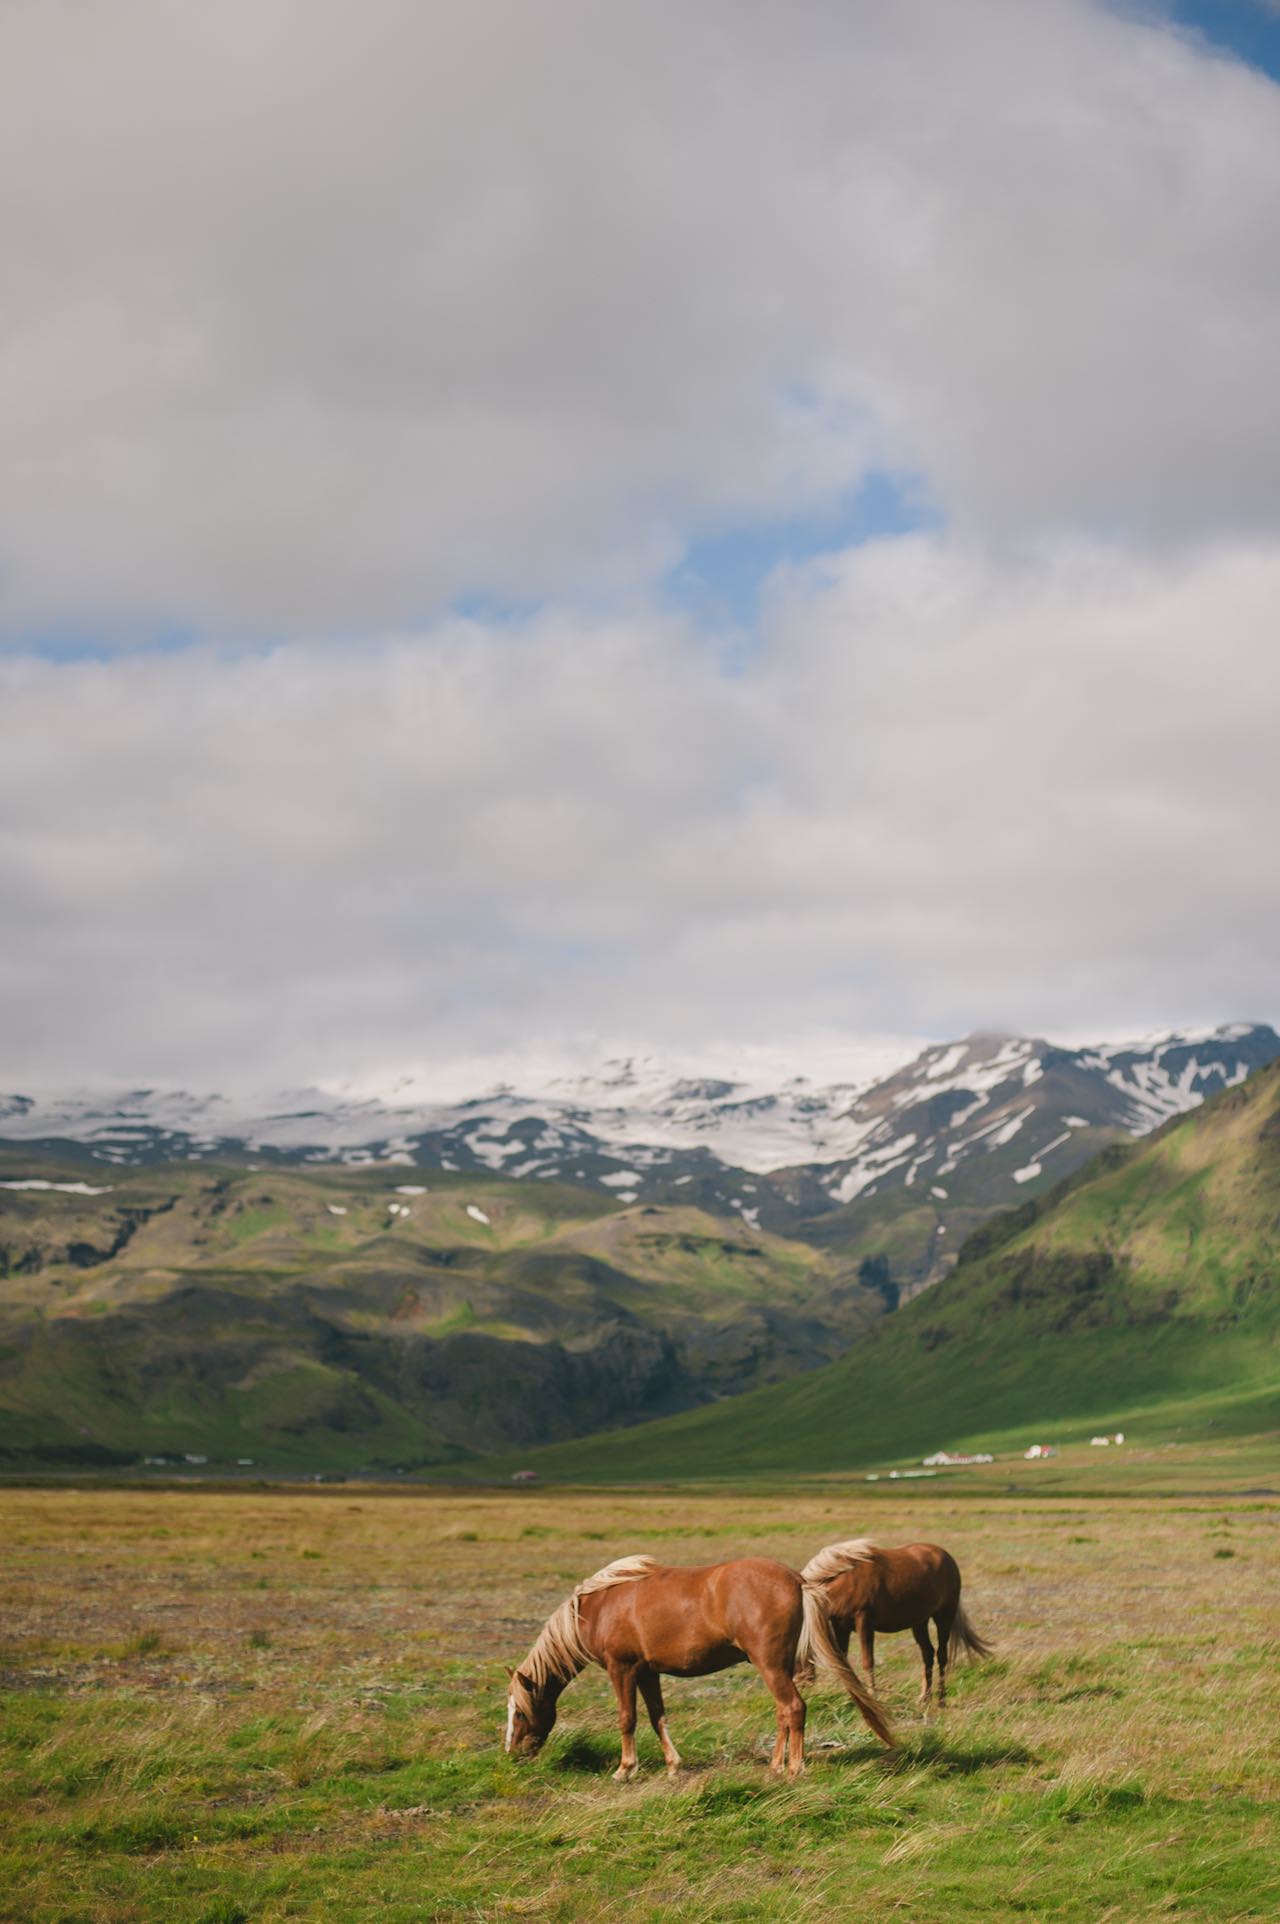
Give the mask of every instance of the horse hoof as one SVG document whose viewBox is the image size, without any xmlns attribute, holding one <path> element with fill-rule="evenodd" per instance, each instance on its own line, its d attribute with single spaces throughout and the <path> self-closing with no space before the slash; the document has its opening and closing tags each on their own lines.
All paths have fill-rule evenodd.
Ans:
<svg viewBox="0 0 1280 1924">
<path fill-rule="evenodd" d="M 628 1782 L 636 1775 L 637 1767 L 620 1766 L 613 1774 L 613 1781 L 620 1783 Z"/>
</svg>

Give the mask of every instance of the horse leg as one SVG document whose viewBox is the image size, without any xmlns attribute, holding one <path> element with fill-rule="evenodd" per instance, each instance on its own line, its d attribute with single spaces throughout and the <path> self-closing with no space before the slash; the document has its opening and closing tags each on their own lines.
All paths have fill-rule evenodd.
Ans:
<svg viewBox="0 0 1280 1924">
<path fill-rule="evenodd" d="M 770 1760 L 769 1769 L 772 1774 L 779 1774 L 784 1766 L 786 1755 L 788 1732 L 787 1724 L 782 1703 L 775 1694 L 776 1726 L 775 1744 Z"/>
<path fill-rule="evenodd" d="M 804 1771 L 804 1734 L 806 1719 L 806 1707 L 789 1669 L 760 1666 L 762 1675 L 774 1698 L 777 1717 L 777 1736 L 769 1770 L 775 1773 L 781 1771 L 785 1756 L 788 1777 L 793 1779 Z"/>
<path fill-rule="evenodd" d="M 623 1665 L 610 1662 L 606 1667 L 618 1702 L 618 1720 L 622 1743 L 621 1762 L 614 1774 L 615 1781 L 626 1782 L 635 1774 L 638 1767 L 635 1739 L 636 1711 L 637 1666 Z"/>
<path fill-rule="evenodd" d="M 950 1653 L 950 1642 L 956 1613 L 954 1605 L 935 1612 L 933 1619 L 937 1638 L 938 1650 L 938 1700 L 940 1705 L 946 1701 L 946 1671 Z"/>
<path fill-rule="evenodd" d="M 923 1676 L 920 1696 L 921 1704 L 927 1707 L 932 1691 L 934 1654 L 929 1634 L 927 1617 L 923 1622 L 912 1626 L 912 1632 L 921 1654 L 923 1669 Z"/>
<path fill-rule="evenodd" d="M 857 1622 L 863 1665 L 868 1687 L 873 1693 L 875 1688 L 874 1625 L 870 1612 L 864 1611 L 858 1614 Z"/>
<path fill-rule="evenodd" d="M 638 1674 L 637 1681 L 652 1725 L 661 1745 L 668 1775 L 674 1777 L 680 1767 L 682 1760 L 669 1734 L 665 1713 L 660 1678 L 657 1672 L 644 1667 Z"/>
</svg>

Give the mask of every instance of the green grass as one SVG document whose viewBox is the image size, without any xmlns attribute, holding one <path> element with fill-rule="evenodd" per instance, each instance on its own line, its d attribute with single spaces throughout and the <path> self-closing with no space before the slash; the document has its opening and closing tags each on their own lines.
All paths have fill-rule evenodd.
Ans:
<svg viewBox="0 0 1280 1924">
<path fill-rule="evenodd" d="M 1280 1502 L 1266 1499 L 1007 1496 L 1001 1489 L 869 1488 L 860 1484 L 636 1492 L 1 1493 L 0 1917 L 15 1924 L 209 1924 L 534 1917 L 547 1920 L 909 1918 L 916 1924 L 983 1918 L 1102 1920 L 1273 1918 L 1279 1907 L 1274 1609 L 1263 1573 L 1274 1565 Z M 571 1582 L 616 1554 L 642 1548 L 677 1562 L 766 1553 L 798 1563 L 822 1542 L 865 1529 L 889 1542 L 924 1536 L 948 1543 L 961 1563 L 972 1618 L 998 1647 L 992 1664 L 956 1668 L 950 1707 L 926 1723 L 915 1706 L 918 1669 L 909 1637 L 880 1639 L 878 1680 L 902 1741 L 888 1757 L 829 1691 L 810 1692 L 810 1772 L 794 1787 L 767 1776 L 772 1706 L 749 1668 L 667 1684 L 667 1712 L 689 1768 L 669 1784 L 646 1728 L 637 1782 L 614 1785 L 617 1739 L 608 1684 L 590 1670 L 563 1697 L 561 1725 L 539 1760 L 515 1765 L 500 1753 L 505 1675 Z"/>
<path fill-rule="evenodd" d="M 264 1206 L 242 1209 L 230 1218 L 230 1234 L 233 1241 L 239 1243 L 250 1241 L 269 1230 L 283 1226 L 289 1221 L 289 1212 L 282 1203 L 272 1203 Z"/>
<path fill-rule="evenodd" d="M 832 1472 L 913 1464 L 940 1448 L 1017 1457 L 1032 1441 L 1065 1448 L 1118 1429 L 1149 1444 L 1211 1445 L 1218 1436 L 1280 1432 L 1280 1373 L 1270 1348 L 1261 1351 L 1248 1337 L 1207 1354 L 1202 1332 L 1162 1329 L 1140 1351 L 1123 1335 L 1082 1337 L 1057 1344 L 1044 1370 L 1017 1344 L 973 1346 L 923 1368 L 917 1353 L 884 1345 L 828 1369 L 678 1417 L 520 1454 L 520 1463 L 535 1466 L 544 1477 L 594 1481 Z M 483 1478 L 518 1467 L 514 1454 L 471 1466 L 460 1473 Z M 1170 1381 L 1183 1385 L 1181 1393 L 1167 1394 Z"/>
</svg>

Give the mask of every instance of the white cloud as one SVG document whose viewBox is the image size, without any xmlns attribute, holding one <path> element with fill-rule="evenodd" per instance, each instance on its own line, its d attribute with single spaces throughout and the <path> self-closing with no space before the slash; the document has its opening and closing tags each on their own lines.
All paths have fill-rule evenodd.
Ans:
<svg viewBox="0 0 1280 1924">
<path fill-rule="evenodd" d="M 948 1033 L 981 1023 L 1078 1033 L 1274 1011 L 1275 609 L 1280 588 L 1280 272 L 1273 185 L 1280 176 L 1280 88 L 1151 21 L 1073 0 L 645 4 L 259 0 L 180 10 L 152 0 L 81 9 L 52 1 L 0 17 L 0 629 L 15 640 L 47 623 L 121 647 L 154 624 L 217 639 L 283 638 L 269 654 L 199 647 L 60 664 L 8 655 L 0 672 L 0 981 L 10 1081 L 351 1077 L 590 1035 L 681 1049 L 863 1031 Z M 941 512 L 945 534 L 874 544 L 776 575 L 758 634 L 725 642 L 661 608 L 657 582 L 698 533 L 830 511 L 874 468 L 910 473 Z M 464 596 L 540 609 L 507 623 L 442 618 Z"/>
<path fill-rule="evenodd" d="M 1077 525 L 1154 538 L 1272 525 L 1280 505 L 1280 390 L 1273 378 L 1280 262 L 1272 187 L 1280 172 L 1280 89 L 1158 27 L 1073 0 L 791 4 L 482 0 L 355 7 L 333 0 L 231 0 L 205 9 L 126 0 L 110 8 L 8 7 L 0 27 L 0 205 L 5 293 L 0 324 L 0 617 L 10 629 L 60 620 L 127 635 L 139 617 L 210 631 L 369 631 L 466 593 L 559 598 L 653 579 L 697 529 L 822 506 L 877 462 L 919 471 L 955 526 L 988 539 Z"/>
<path fill-rule="evenodd" d="M 365 651 L 298 645 L 264 658 L 199 652 L 59 666 L 10 661 L 0 686 L 0 884 L 8 910 L 0 969 L 11 1083 L 185 1078 L 202 1084 L 355 1075 L 581 1034 L 638 1037 L 657 1047 L 782 1038 L 803 1029 L 945 1033 L 988 1022 L 1073 1033 L 1272 1012 L 1280 914 L 1270 876 L 1280 779 L 1271 739 L 1280 686 L 1274 643 L 1280 548 L 1235 543 L 1172 566 L 1071 546 L 1014 571 L 944 539 L 912 539 L 854 552 L 780 584 L 760 655 L 732 677 L 678 623 L 658 617 L 596 628 L 551 613 L 516 632 L 458 625 Z"/>
</svg>

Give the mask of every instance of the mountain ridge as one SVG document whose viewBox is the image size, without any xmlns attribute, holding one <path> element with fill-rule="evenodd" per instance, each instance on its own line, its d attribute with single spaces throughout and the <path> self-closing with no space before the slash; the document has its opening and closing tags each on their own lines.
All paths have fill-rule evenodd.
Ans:
<svg viewBox="0 0 1280 1924">
<path fill-rule="evenodd" d="M 694 1203 L 709 1212 L 886 1266 L 894 1288 L 907 1296 L 949 1270 L 959 1244 L 990 1211 L 1041 1191 L 1110 1142 L 1144 1131 L 1280 1054 L 1280 1037 L 1266 1024 L 1238 1023 L 1071 1049 L 1034 1038 L 990 1035 L 932 1044 L 885 1074 L 822 1086 L 799 1076 L 771 1084 L 672 1072 L 651 1060 L 611 1062 L 594 1074 L 550 1077 L 543 1091 L 525 1095 L 508 1086 L 460 1102 L 416 1104 L 304 1091 L 277 1102 L 235 1104 L 222 1097 L 136 1089 L 122 1097 L 0 1098 L 0 1145 L 124 1168 L 160 1162 L 227 1160 L 286 1165 L 400 1166 L 448 1174 L 489 1172 L 522 1181 L 579 1183 L 621 1205 Z"/>
</svg>

